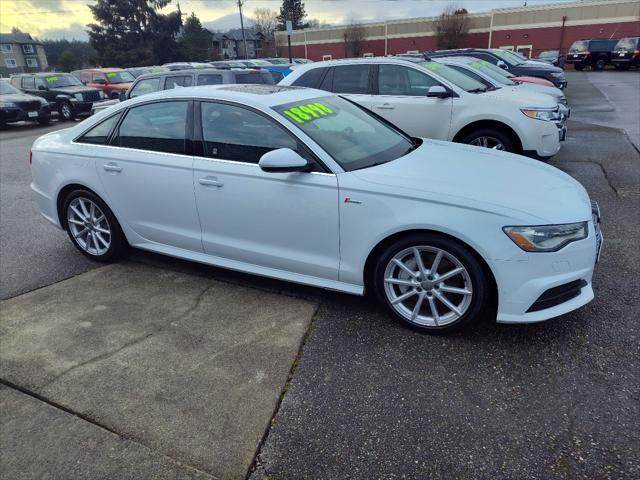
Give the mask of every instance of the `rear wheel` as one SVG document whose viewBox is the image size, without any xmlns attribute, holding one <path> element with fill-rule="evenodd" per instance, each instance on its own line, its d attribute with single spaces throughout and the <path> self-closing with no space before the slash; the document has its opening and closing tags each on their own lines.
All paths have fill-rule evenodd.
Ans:
<svg viewBox="0 0 640 480">
<path fill-rule="evenodd" d="M 490 297 L 488 287 L 489 283 L 480 262 L 467 248 L 456 241 L 436 234 L 425 233 L 406 236 L 390 244 L 380 255 L 374 269 L 373 284 L 376 295 L 400 321 L 414 329 L 430 333 L 450 331 L 466 323 L 477 320 L 485 307 L 489 307 Z"/>
<path fill-rule="evenodd" d="M 492 128 L 482 128 L 473 131 L 466 135 L 461 139 L 461 143 L 497 150 L 515 152 L 515 147 L 513 141 L 508 134 L 500 130 Z"/>
<path fill-rule="evenodd" d="M 79 189 L 72 192 L 65 198 L 63 209 L 64 225 L 70 238 L 76 247 L 85 255 L 94 260 L 102 262 L 111 262 L 116 260 L 126 251 L 127 243 L 123 233 L 114 215 L 105 203 L 95 194 L 86 190 Z"/>
<path fill-rule="evenodd" d="M 599 71 L 605 70 L 604 69 L 606 65 L 606 59 L 605 59 L 601 57 L 599 58 L 598 58 L 594 66 L 594 70 Z"/>
</svg>

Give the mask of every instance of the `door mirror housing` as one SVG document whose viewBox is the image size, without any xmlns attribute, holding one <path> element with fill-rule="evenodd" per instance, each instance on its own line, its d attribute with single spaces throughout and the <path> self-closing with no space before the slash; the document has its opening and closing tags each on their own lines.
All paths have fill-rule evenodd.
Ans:
<svg viewBox="0 0 640 480">
<path fill-rule="evenodd" d="M 437 85 L 439 86 L 430 86 L 427 92 L 427 97 L 434 98 L 446 98 L 451 96 L 450 92 L 449 92 L 445 87 Z"/>
<path fill-rule="evenodd" d="M 127 96 L 126 92 L 122 91 L 120 91 L 119 95 L 119 99 L 121 102 L 127 100 Z"/>
<path fill-rule="evenodd" d="M 263 171 L 271 173 L 284 173 L 309 171 L 311 167 L 308 161 L 303 158 L 296 152 L 288 148 L 279 148 L 266 153 L 260 158 L 259 165 Z"/>
<path fill-rule="evenodd" d="M 45 91 L 47 90 L 46 86 L 42 85 L 38 85 L 37 88 L 39 90 Z"/>
<path fill-rule="evenodd" d="M 499 59 L 496 65 L 501 68 L 507 70 L 508 70 L 508 66 L 507 65 L 504 61 L 500 60 Z"/>
</svg>

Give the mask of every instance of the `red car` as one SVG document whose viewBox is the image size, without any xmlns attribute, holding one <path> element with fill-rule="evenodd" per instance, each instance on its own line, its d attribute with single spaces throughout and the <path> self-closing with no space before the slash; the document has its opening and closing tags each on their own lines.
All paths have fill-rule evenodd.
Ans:
<svg viewBox="0 0 640 480">
<path fill-rule="evenodd" d="M 510 80 L 518 82 L 531 83 L 547 86 L 552 86 L 550 87 L 556 86 L 552 82 L 545 79 L 539 77 L 523 76 L 510 76 Z"/>
<path fill-rule="evenodd" d="M 120 98 L 120 92 L 125 93 L 136 78 L 131 73 L 119 68 L 98 68 L 94 69 L 89 69 L 79 70 L 70 72 L 84 84 L 103 91 L 106 97 L 114 99 Z"/>
</svg>

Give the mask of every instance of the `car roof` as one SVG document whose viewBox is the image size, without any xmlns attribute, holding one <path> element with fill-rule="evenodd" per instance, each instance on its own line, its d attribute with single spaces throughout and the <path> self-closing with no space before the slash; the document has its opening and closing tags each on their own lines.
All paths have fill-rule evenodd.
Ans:
<svg viewBox="0 0 640 480">
<path fill-rule="evenodd" d="M 261 84 L 227 84 L 221 85 L 199 86 L 169 89 L 139 96 L 126 102 L 128 104 L 164 99 L 200 98 L 222 100 L 263 108 L 269 108 L 277 105 L 300 101 L 305 101 L 319 97 L 334 96 L 330 92 L 319 90 L 299 87 Z"/>
<path fill-rule="evenodd" d="M 47 76 L 66 75 L 71 75 L 71 73 L 67 72 L 35 72 L 33 73 L 21 73 L 13 75 L 11 75 L 12 77 L 25 76 L 42 76 L 49 77 Z"/>
<path fill-rule="evenodd" d="M 111 68 L 90 68 L 77 70 L 74 72 L 94 72 L 105 73 L 117 71 L 122 71 L 123 69 L 118 67 L 115 67 Z"/>
<path fill-rule="evenodd" d="M 203 68 L 180 70 L 166 70 L 158 72 L 151 72 L 139 76 L 136 80 L 151 78 L 167 75 L 170 76 L 179 75 L 190 75 L 213 74 L 233 74 L 260 73 L 261 69 L 246 68 L 248 69 L 238 70 L 222 69 L 213 67 L 211 68 Z"/>
<path fill-rule="evenodd" d="M 445 56 L 441 57 L 437 57 L 437 61 L 441 62 L 442 61 L 450 61 L 455 63 L 468 64 L 474 63 L 479 61 L 479 59 L 475 57 L 469 56 L 455 55 L 457 56 L 451 56 L 449 57 Z"/>
</svg>

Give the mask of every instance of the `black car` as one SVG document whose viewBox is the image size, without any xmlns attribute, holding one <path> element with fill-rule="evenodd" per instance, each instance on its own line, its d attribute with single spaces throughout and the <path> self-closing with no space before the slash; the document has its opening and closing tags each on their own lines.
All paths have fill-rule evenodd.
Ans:
<svg viewBox="0 0 640 480">
<path fill-rule="evenodd" d="M 48 102 L 36 96 L 25 94 L 6 81 L 0 81 L 0 127 L 4 127 L 8 123 L 24 121 L 36 121 L 43 125 L 49 123 L 51 116 L 50 108 Z"/>
<path fill-rule="evenodd" d="M 33 74 L 20 74 L 11 76 L 11 84 L 27 93 L 43 98 L 48 101 L 50 106 L 58 112 L 60 120 L 72 120 L 81 114 L 90 114 L 94 102 L 98 102 L 104 98 L 103 92 L 84 85 L 73 75 L 66 73 L 37 73 Z"/>
<path fill-rule="evenodd" d="M 428 57 L 433 58 L 448 56 L 469 56 L 485 60 L 496 65 L 500 66 L 511 73 L 517 76 L 531 76 L 545 79 L 551 82 L 557 87 L 563 89 L 566 87 L 567 83 L 564 71 L 560 68 L 541 61 L 528 60 L 508 50 L 494 49 L 464 48 L 465 49 L 441 50 L 427 53 Z"/>
<path fill-rule="evenodd" d="M 561 55 L 559 50 L 547 50 L 543 51 L 538 55 L 537 60 L 546 62 L 552 65 L 562 68 L 564 67 L 564 57 Z"/>
<path fill-rule="evenodd" d="M 640 67 L 640 37 L 627 37 L 619 40 L 613 49 L 611 56 L 611 62 L 617 69 L 626 70 L 632 67 Z"/>
<path fill-rule="evenodd" d="M 581 71 L 587 66 L 599 71 L 604 69 L 606 65 L 611 63 L 611 53 L 618 42 L 618 39 L 593 39 L 589 40 L 580 40 L 573 42 L 568 51 L 565 62 L 574 65 L 575 70 Z"/>
</svg>

